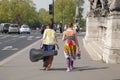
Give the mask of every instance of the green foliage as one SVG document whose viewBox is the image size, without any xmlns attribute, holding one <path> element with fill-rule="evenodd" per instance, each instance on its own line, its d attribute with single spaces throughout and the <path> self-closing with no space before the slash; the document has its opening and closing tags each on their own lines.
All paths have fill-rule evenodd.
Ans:
<svg viewBox="0 0 120 80">
<path fill-rule="evenodd" d="M 79 22 L 81 28 L 85 28 L 86 24 L 86 20 L 82 18 L 81 19 Z"/>
<path fill-rule="evenodd" d="M 48 13 L 50 12 L 44 9 L 41 9 L 37 12 L 35 9 L 35 5 L 32 0 L 1 0 L 0 3 L 0 23 L 2 22 L 6 22 L 17 23 L 21 25 L 22 24 L 30 24 L 32 26 L 39 26 L 39 24 L 42 24 L 49 23 L 50 19 L 53 16 Z M 77 6 L 79 2 L 80 4 L 78 5 L 82 6 L 84 0 L 53 0 L 55 1 L 54 4 L 55 4 L 54 9 L 54 16 L 55 22 L 59 22 L 58 23 L 61 21 L 65 23 L 72 22 L 74 21 L 76 6 L 76 4 Z M 79 13 L 80 20 L 83 20 L 82 19 L 82 7 Z M 81 21 L 79 21 L 81 22 L 83 22 Z M 84 19 L 83 21 L 84 22 Z"/>
<path fill-rule="evenodd" d="M 55 3 L 55 11 L 54 9 L 55 13 L 55 21 L 58 22 L 62 21 L 63 22 L 72 22 L 73 20 L 73 18 L 75 14 L 75 7 L 76 9 L 75 4 L 73 1 L 74 0 L 56 0 Z"/>
<path fill-rule="evenodd" d="M 9 5 L 7 3 L 9 2 L 6 0 L 4 0 L 0 2 L 0 20 L 1 22 L 6 21 L 8 21 L 8 17 L 6 16 L 10 15 L 6 12 L 9 11 Z"/>
<path fill-rule="evenodd" d="M 36 10 L 35 12 L 35 7 L 33 6 L 35 6 L 33 2 L 31 1 L 33 0 L 1 0 L 0 5 L 0 22 L 5 22 L 16 23 L 20 24 L 20 25 L 25 23 L 26 24 L 30 23 L 34 24 L 35 21 L 39 19 L 38 18 L 37 15 L 38 17 Z"/>
<path fill-rule="evenodd" d="M 44 24 L 49 23 L 50 19 L 51 16 L 50 16 L 48 11 L 43 8 L 39 10 L 38 15 L 38 16 L 40 20 L 39 21 Z"/>
<path fill-rule="evenodd" d="M 55 21 L 58 22 L 62 21 L 63 23 L 74 22 L 75 13 L 76 7 L 76 5 L 82 6 L 84 2 L 84 0 L 55 0 L 55 11 L 54 9 L 55 15 Z M 79 17 L 82 18 L 82 8 L 79 13 Z M 78 3 L 79 3 L 79 4 L 78 5 Z"/>
</svg>

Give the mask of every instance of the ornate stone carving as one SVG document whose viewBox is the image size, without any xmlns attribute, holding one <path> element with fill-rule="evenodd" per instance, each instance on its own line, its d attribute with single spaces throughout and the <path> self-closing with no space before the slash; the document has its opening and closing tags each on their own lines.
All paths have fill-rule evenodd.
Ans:
<svg viewBox="0 0 120 80">
<path fill-rule="evenodd" d="M 114 49 L 113 52 L 113 54 L 116 54 L 120 56 L 120 50 L 118 49 Z"/>
<path fill-rule="evenodd" d="M 120 0 L 109 0 L 112 2 L 110 3 L 109 1 L 110 5 L 110 9 L 111 13 L 113 11 L 119 11 L 120 13 Z"/>
<path fill-rule="evenodd" d="M 89 0 L 90 4 L 90 11 L 88 15 L 88 16 L 95 17 L 103 17 L 107 16 L 109 12 L 108 1 L 109 0 Z"/>
<path fill-rule="evenodd" d="M 89 54 L 92 56 L 93 60 L 99 60 L 104 59 L 102 60 L 106 62 L 107 63 L 120 63 L 120 36 L 119 38 L 120 32 L 120 0 L 89 0 L 90 4 L 90 13 L 89 11 L 88 16 L 86 20 L 86 35 L 84 41 L 84 45 Z M 98 46 L 94 45 L 95 42 Z M 91 47 L 92 45 L 92 49 Z"/>
</svg>

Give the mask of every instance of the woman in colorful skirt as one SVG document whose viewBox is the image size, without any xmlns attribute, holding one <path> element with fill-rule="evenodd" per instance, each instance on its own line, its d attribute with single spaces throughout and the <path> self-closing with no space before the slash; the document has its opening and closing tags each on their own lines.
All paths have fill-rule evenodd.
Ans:
<svg viewBox="0 0 120 80">
<path fill-rule="evenodd" d="M 77 47 L 79 52 L 80 51 L 79 44 L 77 38 L 76 32 L 73 28 L 73 24 L 71 23 L 69 23 L 68 26 L 67 30 L 63 32 L 63 35 L 62 39 L 64 42 L 64 54 L 66 59 L 67 65 L 67 71 L 71 71 L 73 68 L 74 61 L 76 58 L 76 49 Z"/>
</svg>

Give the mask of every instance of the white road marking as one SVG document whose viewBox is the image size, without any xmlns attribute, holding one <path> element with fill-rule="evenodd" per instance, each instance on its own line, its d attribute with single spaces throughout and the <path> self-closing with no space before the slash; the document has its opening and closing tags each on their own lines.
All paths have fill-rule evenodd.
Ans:
<svg viewBox="0 0 120 80">
<path fill-rule="evenodd" d="M 23 38 L 27 36 L 21 36 L 18 38 Z"/>
<path fill-rule="evenodd" d="M 1 37 L 0 39 L 4 39 L 10 36 L 8 35 Z"/>
<path fill-rule="evenodd" d="M 18 48 L 13 48 L 13 46 L 7 46 L 2 49 L 3 50 L 18 50 Z"/>
<path fill-rule="evenodd" d="M 41 37 L 41 36 L 37 36 L 36 39 L 42 38 Z"/>
<path fill-rule="evenodd" d="M 14 49 L 10 49 L 13 50 L 18 50 L 18 48 L 12 48 Z"/>
<path fill-rule="evenodd" d="M 30 36 L 26 39 L 28 40 L 32 40 L 34 36 Z"/>
<path fill-rule="evenodd" d="M 2 49 L 3 50 L 9 50 L 14 47 L 12 46 L 7 46 Z"/>
<path fill-rule="evenodd" d="M 33 38 L 35 36 L 30 36 L 27 38 Z"/>
</svg>

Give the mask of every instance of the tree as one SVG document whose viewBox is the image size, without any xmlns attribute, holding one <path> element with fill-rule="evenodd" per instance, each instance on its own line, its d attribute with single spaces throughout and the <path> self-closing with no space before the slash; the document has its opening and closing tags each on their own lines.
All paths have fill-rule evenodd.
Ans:
<svg viewBox="0 0 120 80">
<path fill-rule="evenodd" d="M 85 0 L 73 0 L 77 6 L 81 7 L 83 5 L 84 1 Z"/>
<path fill-rule="evenodd" d="M 54 9 L 55 13 L 55 21 L 58 22 L 62 21 L 63 22 L 69 22 L 73 21 L 73 17 L 75 14 L 75 2 L 74 4 L 73 0 L 56 0 L 55 3 L 55 11 Z M 71 8 L 71 6 L 72 6 L 72 7 Z"/>
<path fill-rule="evenodd" d="M 79 5 L 82 6 L 83 2 L 83 0 L 55 0 L 55 21 L 58 22 L 62 21 L 63 23 L 72 22 L 74 21 L 75 14 L 76 6 L 77 4 L 78 6 L 77 2 L 78 4 L 78 1 L 82 3 L 80 4 Z M 79 13 L 80 15 L 83 13 Z"/>
<path fill-rule="evenodd" d="M 8 0 L 4 0 L 0 2 L 0 21 L 3 22 L 5 21 L 6 23 L 8 20 L 8 15 L 10 15 L 6 12 L 10 10 L 9 9 Z"/>
<path fill-rule="evenodd" d="M 49 12 L 43 8 L 39 10 L 38 14 L 40 22 L 43 24 L 49 23 L 51 15 L 49 15 Z"/>
<path fill-rule="evenodd" d="M 36 5 L 31 1 L 33 0 L 1 0 L 0 3 L 0 22 L 7 22 L 12 23 L 25 24 L 23 23 L 27 24 L 30 23 L 28 24 L 33 24 L 37 21 L 38 22 L 39 21 L 37 12 L 36 11 L 34 6 Z"/>
</svg>

